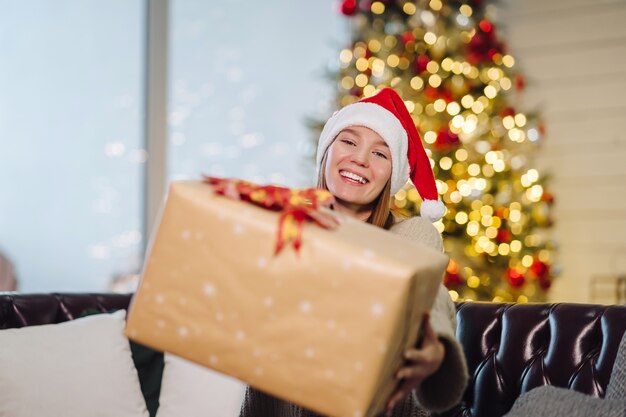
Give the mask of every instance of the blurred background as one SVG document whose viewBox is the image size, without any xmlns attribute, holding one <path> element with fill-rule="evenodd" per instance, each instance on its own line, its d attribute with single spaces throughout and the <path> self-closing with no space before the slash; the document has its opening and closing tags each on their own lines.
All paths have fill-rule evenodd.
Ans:
<svg viewBox="0 0 626 417">
<path fill-rule="evenodd" d="M 169 181 L 200 178 L 201 173 L 296 187 L 312 186 L 314 174 L 312 159 L 319 127 L 334 110 L 388 85 L 400 91 L 430 151 L 440 193 L 449 208 L 446 217 L 435 226 L 443 233 L 451 260 L 445 280 L 454 298 L 522 302 L 538 300 L 611 303 L 626 302 L 626 115 L 626 4 L 623 0 L 387 1 L 343 0 L 289 1 L 110 0 L 0 0 L 0 290 L 17 289 L 24 292 L 133 290 L 155 214 Z M 394 209 L 410 215 L 419 213 L 419 198 L 406 189 L 395 196 Z"/>
</svg>

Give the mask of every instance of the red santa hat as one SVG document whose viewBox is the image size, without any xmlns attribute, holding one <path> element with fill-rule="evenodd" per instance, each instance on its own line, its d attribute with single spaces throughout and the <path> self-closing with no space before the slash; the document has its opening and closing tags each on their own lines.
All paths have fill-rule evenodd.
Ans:
<svg viewBox="0 0 626 417">
<path fill-rule="evenodd" d="M 384 88 L 377 94 L 349 105 L 336 112 L 326 123 L 319 139 L 317 154 L 317 168 L 319 172 L 321 160 L 327 149 L 341 131 L 349 126 L 362 126 L 371 129 L 380 135 L 389 147 L 392 159 L 391 192 L 393 194 L 400 190 L 410 178 L 423 200 L 420 210 L 421 216 L 433 222 L 439 220 L 445 212 L 445 207 L 439 199 L 433 173 L 429 161 L 414 123 L 403 101 L 397 93 L 392 88 Z"/>
</svg>

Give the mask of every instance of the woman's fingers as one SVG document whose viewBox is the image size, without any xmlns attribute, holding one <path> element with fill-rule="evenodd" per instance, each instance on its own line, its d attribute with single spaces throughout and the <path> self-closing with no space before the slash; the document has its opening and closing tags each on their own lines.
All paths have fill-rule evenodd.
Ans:
<svg viewBox="0 0 626 417">
<path fill-rule="evenodd" d="M 410 366 L 402 368 L 396 373 L 396 378 L 401 379 L 415 379 L 420 381 L 427 377 L 429 373 L 429 369 L 424 366 L 416 365 L 418 366 Z"/>
<path fill-rule="evenodd" d="M 387 404 L 386 412 L 386 416 L 389 417 L 392 415 L 393 410 L 398 403 L 408 396 L 412 389 L 413 389 L 412 385 L 409 381 L 405 381 L 391 397 Z"/>
</svg>

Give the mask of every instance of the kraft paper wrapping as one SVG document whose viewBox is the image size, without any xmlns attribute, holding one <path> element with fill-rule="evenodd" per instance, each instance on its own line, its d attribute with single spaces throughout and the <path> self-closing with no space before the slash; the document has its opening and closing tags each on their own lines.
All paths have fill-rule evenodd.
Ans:
<svg viewBox="0 0 626 417">
<path fill-rule="evenodd" d="M 338 229 L 325 230 L 314 224 L 305 224 L 300 254 L 287 245 L 276 257 L 273 253 L 279 213 L 215 195 L 211 187 L 200 182 L 173 183 L 145 264 L 141 284 L 133 300 L 125 331 L 129 338 L 157 349 L 169 352 L 237 378 L 261 390 L 322 414 L 335 417 L 368 417 L 380 412 L 396 385 L 394 373 L 403 363 L 402 352 L 416 342 L 423 313 L 431 309 L 448 257 L 431 249 L 359 221 L 346 217 Z"/>
</svg>

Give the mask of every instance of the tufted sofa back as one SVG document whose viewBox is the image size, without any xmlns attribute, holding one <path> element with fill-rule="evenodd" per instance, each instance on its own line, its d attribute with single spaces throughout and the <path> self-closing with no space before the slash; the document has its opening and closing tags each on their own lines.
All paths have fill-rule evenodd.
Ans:
<svg viewBox="0 0 626 417">
<path fill-rule="evenodd" d="M 484 417 L 501 416 L 509 411 L 517 397 L 537 386 L 550 385 L 566 388 L 603 398 L 608 384 L 620 341 L 626 329 L 626 306 L 607 306 L 583 304 L 516 304 L 462 303 L 457 305 L 457 335 L 465 350 L 470 376 L 470 381 L 460 405 L 445 414 L 445 416 Z"/>
<path fill-rule="evenodd" d="M 131 294 L 30 294 L 0 293 L 0 329 L 15 328 L 37 325 L 61 323 L 79 317 L 84 310 L 95 309 L 104 312 L 117 309 L 127 309 L 131 298 Z"/>
<path fill-rule="evenodd" d="M 471 380 L 460 404 L 443 415 L 447 417 L 499 417 L 509 411 L 518 395 L 540 385 L 551 385 L 568 388 L 598 397 L 604 396 L 621 337 L 626 330 L 626 306 L 607 306 L 580 304 L 518 304 L 458 303 L 457 308 L 457 335 L 466 353 Z M 131 295 L 103 294 L 0 294 L 0 329 L 57 323 L 76 318 L 85 310 L 94 308 L 103 311 L 128 307 Z"/>
</svg>

